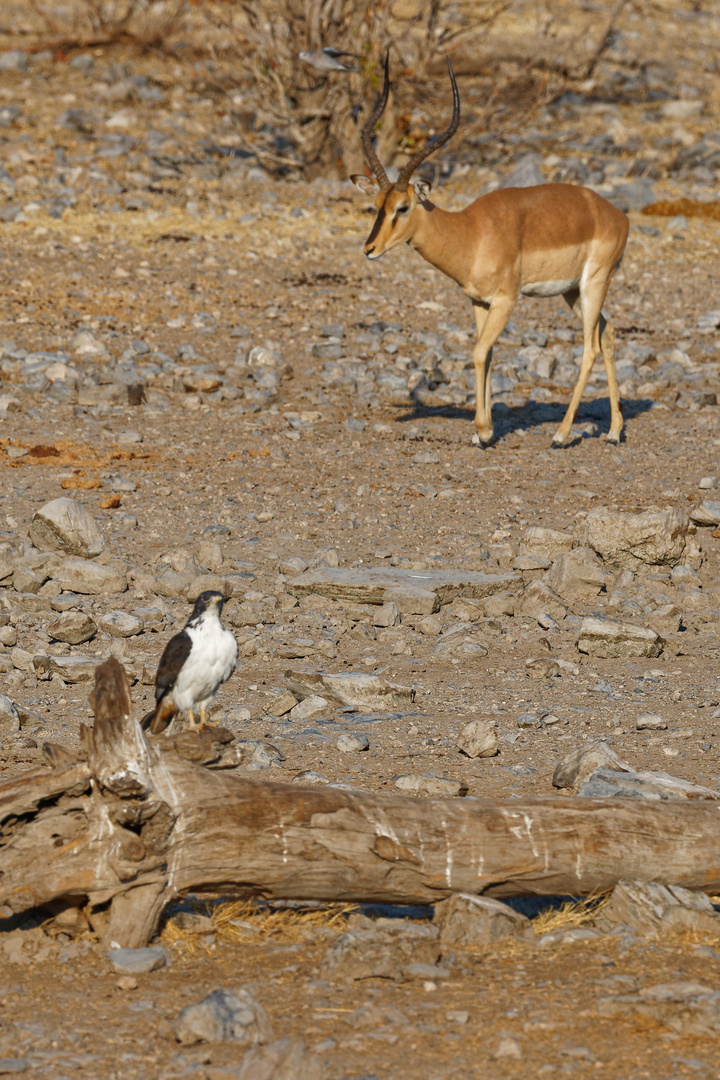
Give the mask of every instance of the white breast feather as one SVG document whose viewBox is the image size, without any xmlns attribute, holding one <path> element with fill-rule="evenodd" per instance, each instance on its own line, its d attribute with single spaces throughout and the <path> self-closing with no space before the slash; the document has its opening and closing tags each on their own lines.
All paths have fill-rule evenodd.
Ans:
<svg viewBox="0 0 720 1080">
<path fill-rule="evenodd" d="M 230 677 L 237 661 L 238 647 L 234 634 L 223 628 L 218 618 L 204 618 L 197 626 L 185 628 L 192 642 L 192 649 L 178 676 L 173 689 L 173 698 L 176 709 L 183 712 L 196 709 L 203 705 L 207 706 L 214 697 L 220 685 Z"/>
</svg>

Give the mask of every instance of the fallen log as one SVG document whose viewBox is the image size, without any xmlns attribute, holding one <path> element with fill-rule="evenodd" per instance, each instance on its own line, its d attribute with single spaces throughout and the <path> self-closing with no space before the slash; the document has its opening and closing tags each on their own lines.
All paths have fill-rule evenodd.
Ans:
<svg viewBox="0 0 720 1080">
<path fill-rule="evenodd" d="M 45 754 L 54 769 L 32 771 L 0 787 L 0 904 L 8 915 L 43 906 L 80 908 L 100 936 L 123 947 L 144 946 L 153 935 L 164 907 L 183 893 L 208 891 L 276 899 L 432 904 L 458 891 L 489 896 L 588 894 L 613 887 L 622 878 L 656 881 L 710 892 L 720 890 L 720 806 L 716 803 L 649 803 L 643 800 L 552 797 L 502 801 L 424 800 L 327 787 L 304 787 L 219 775 L 206 765 L 224 765 L 229 735 L 220 729 L 173 738 L 145 736 L 132 712 L 127 676 L 113 657 L 98 668 L 93 696 L 94 728 L 80 727 L 86 758 L 77 760 L 49 745 Z"/>
</svg>

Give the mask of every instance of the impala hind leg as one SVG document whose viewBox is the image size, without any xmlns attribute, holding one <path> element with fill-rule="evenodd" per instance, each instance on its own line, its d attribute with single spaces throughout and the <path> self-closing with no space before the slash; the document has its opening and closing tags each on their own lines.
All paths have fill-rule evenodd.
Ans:
<svg viewBox="0 0 720 1080">
<path fill-rule="evenodd" d="M 611 412 L 611 422 L 606 441 L 612 444 L 618 444 L 623 430 L 623 421 L 615 363 L 614 338 L 614 330 L 601 313 L 599 321 L 599 331 L 600 345 L 607 378 L 609 399 Z"/>
<path fill-rule="evenodd" d="M 476 379 L 476 407 L 475 420 L 476 432 L 472 438 L 472 444 L 487 446 L 492 443 L 494 436 L 491 413 L 491 384 L 490 380 L 493 355 L 493 346 L 507 323 L 515 301 L 495 301 L 488 307 L 476 301 L 473 305 L 478 337 L 473 353 Z"/>
<path fill-rule="evenodd" d="M 581 318 L 583 325 L 583 350 L 579 375 L 568 409 L 552 441 L 552 447 L 557 448 L 564 446 L 569 437 L 573 422 L 590 374 L 594 361 L 600 350 L 599 321 L 601 317 L 601 309 L 607 290 L 607 282 L 603 282 L 600 286 L 587 285 L 583 293 L 578 289 L 574 289 L 564 294 L 564 298 L 575 314 Z"/>
</svg>

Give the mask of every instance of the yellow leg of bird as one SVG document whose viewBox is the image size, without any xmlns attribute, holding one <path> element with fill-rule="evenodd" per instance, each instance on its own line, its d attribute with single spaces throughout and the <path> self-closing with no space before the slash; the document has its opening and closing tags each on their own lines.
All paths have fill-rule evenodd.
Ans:
<svg viewBox="0 0 720 1080">
<path fill-rule="evenodd" d="M 194 715 L 193 710 L 189 709 L 188 711 L 188 715 L 190 726 L 192 730 L 197 730 L 197 726 Z"/>
<path fill-rule="evenodd" d="M 204 704 L 201 704 L 200 709 L 200 730 L 204 730 L 206 726 L 206 709 Z"/>
</svg>

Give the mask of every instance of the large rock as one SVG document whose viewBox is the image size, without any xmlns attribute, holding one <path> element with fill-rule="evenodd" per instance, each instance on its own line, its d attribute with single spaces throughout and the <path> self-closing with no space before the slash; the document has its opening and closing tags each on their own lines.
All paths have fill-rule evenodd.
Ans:
<svg viewBox="0 0 720 1080">
<path fill-rule="evenodd" d="M 591 743 L 578 747 L 565 757 L 557 766 L 553 775 L 552 782 L 553 786 L 559 789 L 571 789 L 576 794 L 586 777 L 597 769 L 614 769 L 620 771 L 630 770 L 630 766 L 625 764 L 604 740 L 596 740 Z"/>
<path fill-rule="evenodd" d="M 544 576 L 544 583 L 562 598 L 568 601 L 592 599 L 600 592 L 607 580 L 607 575 L 600 560 L 590 547 L 584 546 L 565 552 L 558 557 Z"/>
<path fill-rule="evenodd" d="M 70 557 L 57 562 L 52 568 L 52 577 L 64 590 L 86 595 L 112 594 L 124 592 L 127 588 L 126 576 L 114 567 L 102 565 L 79 558 Z"/>
<path fill-rule="evenodd" d="M 175 1037 L 180 1043 L 190 1044 L 202 1041 L 208 1042 L 233 1041 L 254 1045 L 271 1042 L 273 1035 L 266 1012 L 247 989 L 232 991 L 217 988 L 200 1001 L 186 1006 L 179 1015 L 173 1026 Z"/>
<path fill-rule="evenodd" d="M 676 885 L 666 886 L 657 882 L 648 882 L 632 880 L 621 880 L 615 887 L 606 903 L 602 905 L 595 922 L 600 929 L 609 930 L 618 925 L 628 926 L 641 933 L 659 936 L 682 929 L 710 936 L 720 936 L 720 916 L 705 893 L 693 892 Z"/>
<path fill-rule="evenodd" d="M 426 600 L 427 594 L 434 594 L 436 599 L 428 610 L 421 604 L 424 609 L 413 613 L 430 614 L 434 605 L 449 603 L 458 596 L 482 598 L 507 589 L 519 590 L 523 581 L 519 573 L 489 574 L 477 571 L 454 569 L 434 569 L 418 571 L 390 567 L 342 568 L 320 566 L 306 571 L 286 584 L 287 591 L 298 597 L 315 594 L 334 599 L 370 604 L 383 604 L 394 600 L 402 613 L 410 613 L 410 609 L 402 603 L 404 596 Z"/>
<path fill-rule="evenodd" d="M 575 530 L 575 543 L 590 547 L 600 555 L 606 565 L 612 570 L 636 569 L 641 566 L 656 565 L 674 566 L 682 560 L 685 549 L 689 523 L 688 514 L 678 509 L 652 510 L 636 513 L 599 508 L 589 512 L 586 518 L 578 524 Z"/>
<path fill-rule="evenodd" d="M 443 944 L 470 947 L 480 945 L 488 945 L 497 940 L 511 936 L 521 937 L 534 940 L 535 934 L 530 920 L 507 905 L 493 899 L 461 893 L 435 904 L 433 922 L 440 926 L 440 939 Z"/>
<path fill-rule="evenodd" d="M 34 514 L 30 528 L 30 537 L 35 547 L 42 551 L 60 551 L 69 555 L 90 558 L 97 556 L 104 550 L 105 544 L 102 534 L 94 519 L 84 505 L 66 497 L 61 497 L 49 502 Z"/>
<path fill-rule="evenodd" d="M 588 655 L 603 658 L 656 657 L 662 653 L 664 642 L 653 630 L 633 624 L 598 618 L 587 618 L 583 620 L 577 645 L 579 651 Z"/>
</svg>

